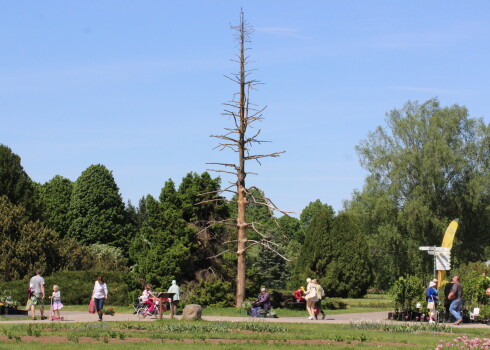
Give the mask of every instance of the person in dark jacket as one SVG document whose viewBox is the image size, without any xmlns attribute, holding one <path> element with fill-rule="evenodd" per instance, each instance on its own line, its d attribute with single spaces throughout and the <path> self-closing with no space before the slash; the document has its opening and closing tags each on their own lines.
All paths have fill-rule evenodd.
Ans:
<svg viewBox="0 0 490 350">
<path fill-rule="evenodd" d="M 449 310 L 450 304 L 451 304 L 451 300 L 448 299 L 448 296 L 453 286 L 453 284 L 454 283 L 450 282 L 445 285 L 444 292 L 445 300 L 444 298 L 445 316 L 445 321 L 446 323 L 450 323 L 451 321 L 451 316 L 452 316 Z"/>
</svg>

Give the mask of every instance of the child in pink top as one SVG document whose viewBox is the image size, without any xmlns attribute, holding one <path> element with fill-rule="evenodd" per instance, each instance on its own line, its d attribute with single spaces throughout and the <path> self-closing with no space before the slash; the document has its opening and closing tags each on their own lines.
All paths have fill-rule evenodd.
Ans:
<svg viewBox="0 0 490 350">
<path fill-rule="evenodd" d="M 155 306 L 155 305 L 151 299 L 150 300 L 150 296 L 154 298 L 156 298 L 154 294 L 150 291 L 152 287 L 151 285 L 147 284 L 145 287 L 145 288 L 142 293 L 141 298 L 142 301 L 149 306 L 148 313 L 149 315 L 152 312 Z"/>
</svg>

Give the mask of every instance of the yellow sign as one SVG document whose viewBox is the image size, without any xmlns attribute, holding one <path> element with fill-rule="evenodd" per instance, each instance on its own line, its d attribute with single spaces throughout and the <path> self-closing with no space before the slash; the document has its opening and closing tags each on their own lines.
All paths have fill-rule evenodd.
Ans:
<svg viewBox="0 0 490 350">
<path fill-rule="evenodd" d="M 458 219 L 454 219 L 449 225 L 446 230 L 443 240 L 441 247 L 442 246 L 443 247 L 452 248 L 455 235 L 456 231 L 458 227 L 459 221 Z M 446 271 L 444 270 L 438 270 L 438 287 L 439 287 L 446 276 Z"/>
<path fill-rule="evenodd" d="M 455 234 L 458 227 L 459 219 L 454 219 L 447 228 L 444 236 L 443 241 L 441 246 L 444 247 L 452 248 Z"/>
</svg>

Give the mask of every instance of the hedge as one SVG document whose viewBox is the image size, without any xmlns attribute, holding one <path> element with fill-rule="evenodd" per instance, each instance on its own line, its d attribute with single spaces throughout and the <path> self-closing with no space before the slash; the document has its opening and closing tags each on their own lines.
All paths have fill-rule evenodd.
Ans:
<svg viewBox="0 0 490 350">
<path fill-rule="evenodd" d="M 113 271 L 62 271 L 49 276 L 44 276 L 45 284 L 46 301 L 49 302 L 48 296 L 52 295 L 52 287 L 55 283 L 60 287 L 62 303 L 66 305 L 81 305 L 89 303 L 95 281 L 99 275 L 103 275 L 107 284 L 109 292 L 108 304 L 117 306 L 128 305 L 132 302 L 129 291 L 135 287 L 136 281 L 131 279 L 127 272 Z M 29 285 L 29 280 L 17 280 L 0 284 L 0 293 L 11 295 L 14 301 L 18 301 L 21 305 L 25 305 L 27 298 L 27 292 Z"/>
</svg>

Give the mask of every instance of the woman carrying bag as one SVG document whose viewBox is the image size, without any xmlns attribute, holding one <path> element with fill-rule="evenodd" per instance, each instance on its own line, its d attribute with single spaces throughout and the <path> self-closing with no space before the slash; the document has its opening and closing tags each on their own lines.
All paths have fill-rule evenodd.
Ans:
<svg viewBox="0 0 490 350">
<path fill-rule="evenodd" d="M 315 303 L 319 300 L 318 297 L 318 293 L 315 285 L 310 278 L 307 278 L 306 282 L 308 283 L 307 288 L 305 293 L 306 307 L 309 314 L 308 320 L 314 320 L 315 318 L 314 309 Z"/>
<path fill-rule="evenodd" d="M 91 301 L 92 301 L 96 304 L 95 305 L 98 315 L 98 321 L 101 322 L 102 320 L 104 303 L 108 296 L 108 289 L 103 276 L 98 276 L 97 280 L 95 282 L 92 296 Z"/>
<path fill-rule="evenodd" d="M 428 310 L 429 308 L 430 318 L 429 323 L 435 323 L 437 319 L 437 310 L 438 294 L 438 290 L 434 287 L 436 287 L 436 283 L 432 280 L 429 284 L 428 288 L 426 290 L 426 299 L 428 303 L 427 306 Z"/>
</svg>

